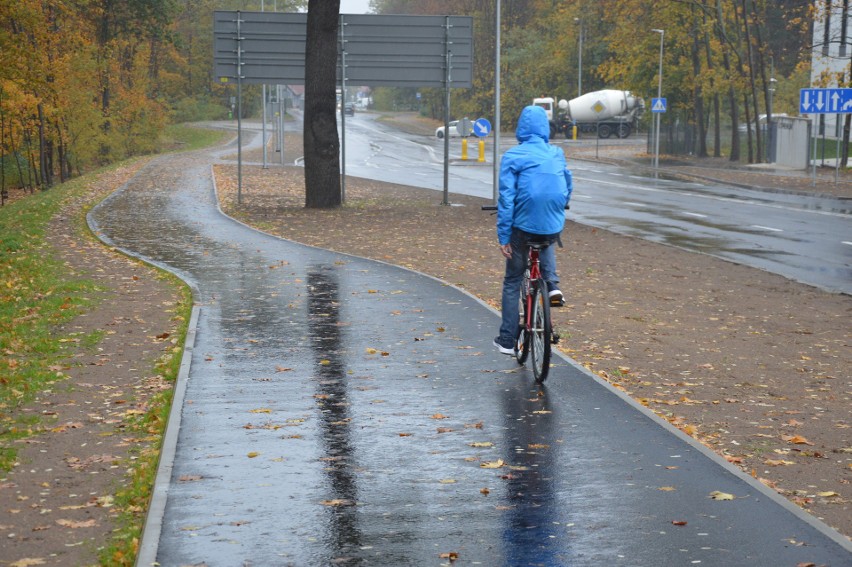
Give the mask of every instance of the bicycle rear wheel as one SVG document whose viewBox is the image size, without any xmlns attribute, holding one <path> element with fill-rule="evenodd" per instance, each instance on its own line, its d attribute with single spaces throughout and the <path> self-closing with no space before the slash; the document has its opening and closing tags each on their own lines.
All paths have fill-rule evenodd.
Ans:
<svg viewBox="0 0 852 567">
<path fill-rule="evenodd" d="M 521 317 L 518 333 L 515 345 L 515 355 L 519 364 L 523 365 L 527 359 L 530 349 L 530 336 L 526 329 L 527 315 L 527 298 L 524 289 L 525 286 L 522 286 L 519 301 L 520 305 L 519 310 Z"/>
<path fill-rule="evenodd" d="M 541 383 L 545 381 L 549 372 L 551 353 L 551 331 L 550 308 L 547 285 L 544 280 L 537 280 L 532 291 L 533 301 L 530 335 L 530 348 L 532 356 L 533 372 L 536 382 Z"/>
</svg>

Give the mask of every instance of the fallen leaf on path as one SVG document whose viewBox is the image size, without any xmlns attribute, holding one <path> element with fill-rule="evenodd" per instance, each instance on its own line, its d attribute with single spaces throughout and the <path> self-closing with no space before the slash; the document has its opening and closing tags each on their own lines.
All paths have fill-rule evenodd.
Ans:
<svg viewBox="0 0 852 567">
<path fill-rule="evenodd" d="M 782 435 L 781 438 L 783 440 L 793 444 L 801 444 L 814 445 L 814 444 L 801 435 L 796 435 L 792 436 Z"/>
<path fill-rule="evenodd" d="M 75 529 L 80 528 L 93 527 L 97 525 L 96 520 L 92 519 L 84 521 L 76 521 L 64 519 L 60 519 L 55 522 L 61 526 Z"/>
<path fill-rule="evenodd" d="M 730 500 L 734 500 L 735 496 L 731 494 L 718 491 L 710 492 L 710 498 L 716 500 L 725 501 Z"/>
<path fill-rule="evenodd" d="M 10 564 L 10 567 L 27 567 L 39 565 L 45 565 L 46 563 L 43 558 L 23 558 Z"/>
<path fill-rule="evenodd" d="M 793 465 L 796 463 L 792 461 L 784 460 L 766 459 L 764 462 L 765 465 L 770 466 L 780 466 Z"/>
<path fill-rule="evenodd" d="M 334 499 L 330 500 L 325 500 L 320 503 L 325 506 L 336 507 L 352 506 L 355 505 L 355 501 L 347 499 Z"/>
<path fill-rule="evenodd" d="M 480 464 L 481 469 L 482 468 L 500 468 L 504 466 L 504 462 L 501 458 L 496 461 L 490 462 L 484 462 Z"/>
</svg>

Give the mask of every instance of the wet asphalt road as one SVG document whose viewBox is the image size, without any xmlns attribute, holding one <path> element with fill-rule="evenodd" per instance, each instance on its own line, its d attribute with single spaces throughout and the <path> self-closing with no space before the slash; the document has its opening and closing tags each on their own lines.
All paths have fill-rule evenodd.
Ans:
<svg viewBox="0 0 852 567">
<path fill-rule="evenodd" d="M 850 565 L 852 547 L 838 535 L 565 359 L 557 358 L 545 388 L 536 388 L 530 372 L 490 347 L 500 318 L 478 301 L 431 278 L 383 264 L 306 247 L 263 235 L 223 216 L 216 208 L 210 171 L 211 155 L 202 152 L 158 158 L 90 214 L 90 222 L 105 241 L 177 272 L 194 286 L 199 312 L 183 396 L 169 427 L 179 424 L 173 461 L 165 454 L 167 477 L 158 480 L 164 512 L 148 520 L 139 564 L 232 566 L 245 565 L 449 565 L 443 554 L 458 554 L 453 565 L 629 565 Z M 710 499 L 714 490 L 736 496 L 731 502 Z"/>
</svg>

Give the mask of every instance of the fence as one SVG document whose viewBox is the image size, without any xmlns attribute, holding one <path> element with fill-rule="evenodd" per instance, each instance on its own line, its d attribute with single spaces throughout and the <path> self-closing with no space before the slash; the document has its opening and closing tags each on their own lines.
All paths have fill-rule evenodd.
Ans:
<svg viewBox="0 0 852 567">
<path fill-rule="evenodd" d="M 810 121 L 802 118 L 778 117 L 773 121 L 770 130 L 762 123 L 760 130 L 762 136 L 763 148 L 762 162 L 775 163 L 789 167 L 803 169 L 808 166 L 808 143 L 810 139 Z M 698 128 L 676 112 L 665 114 L 661 122 L 660 154 L 665 155 L 696 155 L 698 151 Z M 749 157 L 749 139 L 748 130 L 751 130 L 752 151 L 757 152 L 757 140 L 754 124 L 741 124 L 738 129 L 741 153 L 741 161 L 746 162 Z M 730 155 L 731 136 L 732 132 L 730 126 L 721 127 L 721 151 L 723 155 Z M 706 150 L 712 154 L 714 131 L 711 123 L 706 134 Z M 654 153 L 655 148 L 654 132 L 652 128 L 648 137 L 647 153 Z"/>
</svg>

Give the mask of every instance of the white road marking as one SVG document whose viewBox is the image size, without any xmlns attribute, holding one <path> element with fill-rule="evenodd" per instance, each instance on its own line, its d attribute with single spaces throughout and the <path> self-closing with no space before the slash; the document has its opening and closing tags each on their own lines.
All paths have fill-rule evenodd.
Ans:
<svg viewBox="0 0 852 567">
<path fill-rule="evenodd" d="M 598 179 L 578 177 L 573 178 L 577 181 L 583 181 L 598 185 L 610 185 L 616 187 L 633 190 L 646 192 L 679 194 L 693 198 L 740 204 L 747 204 L 760 207 L 775 209 L 794 211 L 804 213 L 844 218 L 848 218 L 849 214 L 829 211 L 824 211 L 809 209 L 802 209 L 781 204 L 759 202 L 749 199 L 745 199 L 729 197 L 724 197 L 684 191 L 679 191 L 673 188 L 660 188 L 626 184 L 622 182 L 615 182 Z"/>
<path fill-rule="evenodd" d="M 684 212 L 685 215 L 700 218 L 707 218 L 707 215 L 697 213 L 689 212 Z"/>
<path fill-rule="evenodd" d="M 772 232 L 784 232 L 782 231 L 784 230 L 771 227 L 768 227 L 760 225 L 751 225 L 752 228 L 755 228 Z"/>
<path fill-rule="evenodd" d="M 852 242 L 848 241 L 842 241 L 842 244 L 848 245 L 852 246 Z"/>
</svg>

